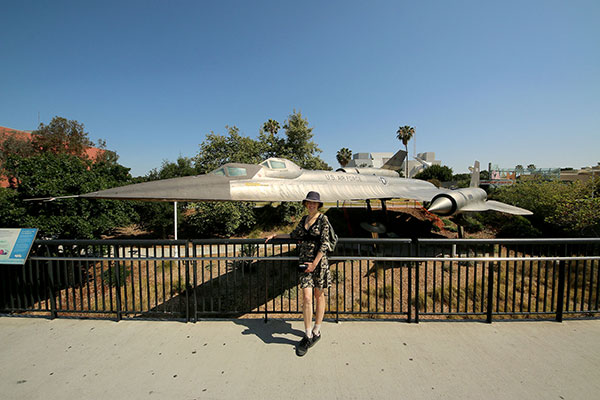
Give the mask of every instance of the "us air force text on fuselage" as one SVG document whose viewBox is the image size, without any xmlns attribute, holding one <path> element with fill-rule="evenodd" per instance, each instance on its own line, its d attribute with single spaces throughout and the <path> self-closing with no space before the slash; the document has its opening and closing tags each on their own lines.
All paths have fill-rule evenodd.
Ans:
<svg viewBox="0 0 600 400">
<path fill-rule="evenodd" d="M 356 175 L 342 175 L 326 174 L 324 179 L 331 181 L 348 181 L 346 182 L 354 181 L 358 181 L 358 182 L 362 181 L 360 176 Z"/>
</svg>

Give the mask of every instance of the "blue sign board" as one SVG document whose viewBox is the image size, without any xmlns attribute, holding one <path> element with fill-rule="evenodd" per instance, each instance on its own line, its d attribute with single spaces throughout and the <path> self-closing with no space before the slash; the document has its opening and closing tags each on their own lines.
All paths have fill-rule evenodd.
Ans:
<svg viewBox="0 0 600 400">
<path fill-rule="evenodd" d="M 18 264 L 23 265 L 26 261 L 33 243 L 36 237 L 38 229 L 34 228 L 21 229 L 7 228 L 0 228 L 0 264 Z"/>
</svg>

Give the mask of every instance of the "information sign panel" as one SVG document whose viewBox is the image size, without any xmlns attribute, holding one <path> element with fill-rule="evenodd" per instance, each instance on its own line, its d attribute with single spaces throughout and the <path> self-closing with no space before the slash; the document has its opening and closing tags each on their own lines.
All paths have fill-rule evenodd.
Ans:
<svg viewBox="0 0 600 400">
<path fill-rule="evenodd" d="M 38 230 L 34 228 L 18 229 L 20 228 L 0 228 L 0 264 L 18 264 L 23 265 L 26 261 Z"/>
</svg>

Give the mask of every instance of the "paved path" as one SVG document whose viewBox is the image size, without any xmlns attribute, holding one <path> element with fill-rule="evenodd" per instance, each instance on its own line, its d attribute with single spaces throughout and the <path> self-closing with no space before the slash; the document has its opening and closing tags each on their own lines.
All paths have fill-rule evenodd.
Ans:
<svg viewBox="0 0 600 400">
<path fill-rule="evenodd" d="M 496 322 L 492 324 L 465 322 L 423 322 L 417 325 L 398 322 L 357 322 L 325 323 L 322 340 L 301 359 L 294 354 L 294 343 L 301 338 L 302 321 L 271 320 L 266 324 L 261 320 L 203 321 L 196 323 L 137 321 L 107 321 L 60 319 L 53 320 L 3 317 L 0 321 L 0 399 L 303 399 L 600 399 L 600 321 L 534 322 Z"/>
</svg>

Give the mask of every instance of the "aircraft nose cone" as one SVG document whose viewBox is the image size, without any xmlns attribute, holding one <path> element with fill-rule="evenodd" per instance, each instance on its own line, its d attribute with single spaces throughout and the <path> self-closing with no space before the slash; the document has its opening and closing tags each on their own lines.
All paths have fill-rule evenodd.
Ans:
<svg viewBox="0 0 600 400">
<path fill-rule="evenodd" d="M 428 211 L 443 215 L 451 213 L 453 208 L 453 204 L 451 200 L 445 197 L 439 197 L 433 201 L 431 205 L 428 209 Z"/>
</svg>

